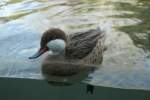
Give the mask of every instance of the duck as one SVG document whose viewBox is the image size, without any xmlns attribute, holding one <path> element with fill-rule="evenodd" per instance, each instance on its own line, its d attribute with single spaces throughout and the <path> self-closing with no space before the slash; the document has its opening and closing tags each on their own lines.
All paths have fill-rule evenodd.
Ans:
<svg viewBox="0 0 150 100">
<path fill-rule="evenodd" d="M 105 47 L 104 43 L 105 39 L 105 34 L 100 29 L 100 28 L 95 29 L 91 29 L 87 31 L 84 31 L 71 34 L 67 34 L 62 30 L 58 28 L 51 28 L 44 32 L 41 38 L 40 45 L 40 49 L 32 56 L 28 58 L 30 59 L 34 59 L 40 57 L 40 56 L 48 51 L 49 51 L 53 52 L 47 56 L 44 60 L 42 64 L 42 72 L 44 76 L 45 76 L 49 83 L 53 84 L 70 85 L 76 80 L 80 81 L 87 77 L 89 73 L 93 72 L 97 67 L 93 67 L 93 65 L 99 65 L 102 63 L 103 59 L 103 52 L 105 51 Z M 90 85 L 87 85 L 87 93 L 89 90 L 92 94 L 94 86 Z"/>
<path fill-rule="evenodd" d="M 102 63 L 103 59 L 103 53 L 105 50 L 106 49 L 104 43 L 105 39 L 105 35 L 104 32 L 101 31 L 100 28 L 88 30 L 89 31 L 80 32 L 72 34 L 67 34 L 62 30 L 58 28 L 51 28 L 44 32 L 41 38 L 40 44 L 40 48 L 37 53 L 36 52 L 33 56 L 29 57 L 29 59 L 33 59 L 37 58 L 43 54 L 48 51 L 52 51 L 54 55 L 58 55 L 60 58 L 63 57 L 62 59 L 66 60 L 70 62 L 76 62 L 74 63 L 93 65 L 98 65 Z M 51 59 L 52 61 L 52 57 L 50 57 Z M 58 58 L 54 59 L 55 60 Z"/>
</svg>

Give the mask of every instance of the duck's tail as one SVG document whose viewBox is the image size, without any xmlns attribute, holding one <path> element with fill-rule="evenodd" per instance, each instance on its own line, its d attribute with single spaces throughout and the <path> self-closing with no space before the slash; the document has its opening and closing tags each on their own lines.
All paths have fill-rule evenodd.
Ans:
<svg viewBox="0 0 150 100">
<path fill-rule="evenodd" d="M 105 32 L 101 29 L 102 28 L 98 26 L 97 28 L 96 26 L 96 30 L 100 35 L 99 39 L 100 38 L 105 38 Z"/>
<path fill-rule="evenodd" d="M 100 27 L 98 26 L 96 29 L 96 30 L 101 31 L 102 31 Z"/>
</svg>

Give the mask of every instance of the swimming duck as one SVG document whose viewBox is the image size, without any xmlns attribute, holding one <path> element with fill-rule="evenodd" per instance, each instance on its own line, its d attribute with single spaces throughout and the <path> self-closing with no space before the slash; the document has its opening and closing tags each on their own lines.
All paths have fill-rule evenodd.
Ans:
<svg viewBox="0 0 150 100">
<path fill-rule="evenodd" d="M 44 33 L 41 39 L 40 46 L 40 48 L 37 53 L 30 57 L 28 58 L 30 59 L 34 59 L 40 56 L 46 52 L 48 51 L 52 51 L 53 52 L 52 54 L 47 56 L 43 62 L 42 65 L 42 72 L 48 81 L 49 83 L 57 85 L 70 85 L 74 83 L 74 80 L 78 82 L 82 80 L 86 77 L 88 76 L 89 72 L 91 72 L 97 67 L 93 67 L 90 65 L 98 65 L 102 63 L 103 57 L 103 51 L 105 50 L 104 41 L 104 35 L 99 28 L 90 30 L 84 32 L 80 32 L 72 34 L 67 34 L 63 31 L 60 29 L 56 28 L 52 28 L 44 32 Z M 88 84 L 87 87 L 87 92 L 89 92 L 93 93 L 94 87 L 94 86 Z"/>
<path fill-rule="evenodd" d="M 38 57 L 45 53 L 45 52 L 49 51 L 49 50 L 53 52 L 54 55 L 58 55 L 64 58 L 61 59 L 64 59 L 70 62 L 73 62 L 81 64 L 97 65 L 102 63 L 103 57 L 103 51 L 105 50 L 104 41 L 104 34 L 99 28 L 90 30 L 84 32 L 80 32 L 72 34 L 67 34 L 63 31 L 60 29 L 56 28 L 52 28 L 44 32 L 44 33 L 41 39 L 40 46 L 40 48 L 36 54 L 31 57 L 29 57 L 29 59 L 33 59 Z M 57 60 L 57 59 L 58 58 L 54 59 Z"/>
</svg>

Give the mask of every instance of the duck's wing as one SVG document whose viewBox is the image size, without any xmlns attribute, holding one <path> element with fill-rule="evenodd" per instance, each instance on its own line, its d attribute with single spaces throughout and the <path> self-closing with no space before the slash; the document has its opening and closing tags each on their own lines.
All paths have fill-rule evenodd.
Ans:
<svg viewBox="0 0 150 100">
<path fill-rule="evenodd" d="M 66 54 L 65 54 L 67 58 L 72 59 L 81 59 L 85 57 L 91 52 L 92 52 L 92 51 L 96 45 L 98 40 L 104 37 L 104 33 L 99 29 L 94 29 L 96 30 L 90 30 L 85 32 L 75 33 L 74 34 L 69 36 L 69 40 L 66 48 Z"/>
</svg>

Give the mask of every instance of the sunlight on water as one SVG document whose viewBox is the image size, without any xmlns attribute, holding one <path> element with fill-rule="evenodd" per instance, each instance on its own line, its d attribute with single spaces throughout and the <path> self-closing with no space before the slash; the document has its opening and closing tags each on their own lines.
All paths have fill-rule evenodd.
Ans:
<svg viewBox="0 0 150 100">
<path fill-rule="evenodd" d="M 145 89 L 150 90 L 150 30 L 150 4 L 149 0 L 0 0 L 0 47 L 1 45 L 0 54 L 0 77 L 10 77 L 42 79 L 40 68 L 41 59 L 31 61 L 26 59 L 36 51 L 39 46 L 39 41 L 41 36 L 44 31 L 51 27 L 58 27 L 64 30 L 65 32 L 70 33 L 91 29 L 99 26 L 106 34 L 106 44 L 108 48 L 104 55 L 104 59 L 103 63 L 98 70 L 94 73 L 90 75 L 91 79 L 86 82 L 95 85 L 113 87 L 126 88 L 133 89 Z"/>
</svg>

